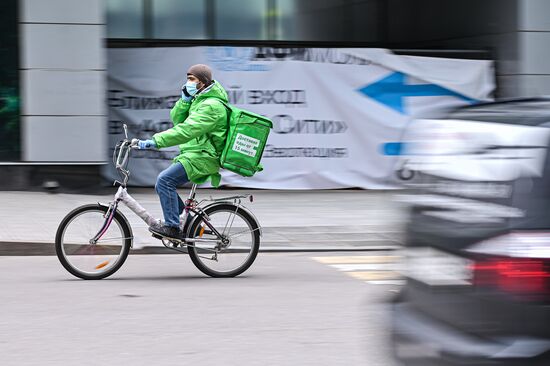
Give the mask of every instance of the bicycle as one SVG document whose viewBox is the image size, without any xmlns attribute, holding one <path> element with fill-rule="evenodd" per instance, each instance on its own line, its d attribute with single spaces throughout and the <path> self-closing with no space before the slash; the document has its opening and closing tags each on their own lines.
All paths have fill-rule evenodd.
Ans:
<svg viewBox="0 0 550 366">
<path fill-rule="evenodd" d="M 61 222 L 56 233 L 55 246 L 57 256 L 65 269 L 74 276 L 89 280 L 106 278 L 120 269 L 126 260 L 133 245 L 133 232 L 129 222 L 119 208 L 120 203 L 125 205 L 148 225 L 160 221 L 149 214 L 127 191 L 127 184 L 130 176 L 129 165 L 131 151 L 137 148 L 137 139 L 128 140 L 127 126 L 123 124 L 125 138 L 117 143 L 113 152 L 113 164 L 123 179 L 113 183 L 118 189 L 112 201 L 107 204 L 100 203 L 81 206 L 69 212 Z M 253 196 L 248 194 L 212 199 L 195 200 L 197 184 L 193 184 L 180 217 L 180 224 L 185 235 L 179 240 L 164 238 L 153 234 L 166 248 L 183 253 L 187 253 L 196 267 L 205 274 L 212 277 L 234 277 L 240 275 L 250 267 L 256 258 L 260 247 L 261 228 L 257 219 L 242 203 L 243 198 L 253 202 Z"/>
</svg>

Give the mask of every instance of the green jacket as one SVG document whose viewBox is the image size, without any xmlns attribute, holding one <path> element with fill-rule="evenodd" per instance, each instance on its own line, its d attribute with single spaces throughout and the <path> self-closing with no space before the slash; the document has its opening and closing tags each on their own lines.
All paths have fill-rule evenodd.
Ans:
<svg viewBox="0 0 550 366">
<path fill-rule="evenodd" d="M 218 187 L 222 178 L 219 173 L 220 165 L 220 159 L 226 140 L 228 125 L 226 108 L 219 99 L 228 102 L 227 93 L 217 81 L 198 95 L 190 102 L 185 102 L 180 98 L 170 112 L 171 119 L 175 126 L 152 137 L 158 148 L 164 148 L 179 145 L 180 153 L 173 161 L 183 165 L 189 179 L 194 183 L 200 184 L 210 180 L 213 186 Z"/>
</svg>

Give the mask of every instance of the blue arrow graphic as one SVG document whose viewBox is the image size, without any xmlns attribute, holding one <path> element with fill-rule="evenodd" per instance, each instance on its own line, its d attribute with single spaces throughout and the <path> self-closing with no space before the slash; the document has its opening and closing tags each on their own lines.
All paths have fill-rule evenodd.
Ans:
<svg viewBox="0 0 550 366">
<path fill-rule="evenodd" d="M 382 104 L 405 115 L 403 100 L 405 97 L 426 96 L 455 96 L 471 103 L 476 101 L 463 95 L 434 84 L 405 84 L 405 74 L 399 72 L 395 72 L 381 79 L 358 90 L 360 92 Z"/>
</svg>

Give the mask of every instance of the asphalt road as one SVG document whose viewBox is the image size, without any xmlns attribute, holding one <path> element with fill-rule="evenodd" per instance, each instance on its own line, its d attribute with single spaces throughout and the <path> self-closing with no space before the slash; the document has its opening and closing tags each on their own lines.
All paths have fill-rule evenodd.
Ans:
<svg viewBox="0 0 550 366">
<path fill-rule="evenodd" d="M 392 259 L 389 253 L 281 253 L 261 254 L 251 269 L 240 277 L 231 279 L 216 279 L 203 276 L 185 255 L 132 255 L 118 273 L 107 279 L 99 281 L 85 281 L 74 278 L 62 268 L 54 256 L 26 257 L 0 257 L 0 361 L 1 365 L 223 365 L 356 365 L 393 366 L 388 343 L 389 316 L 386 303 L 394 294 L 398 285 L 392 284 L 392 272 L 383 266 Z"/>
</svg>

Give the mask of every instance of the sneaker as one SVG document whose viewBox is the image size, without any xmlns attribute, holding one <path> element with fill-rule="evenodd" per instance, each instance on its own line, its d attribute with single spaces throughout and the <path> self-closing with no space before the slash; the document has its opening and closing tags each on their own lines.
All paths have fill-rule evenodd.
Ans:
<svg viewBox="0 0 550 366">
<path fill-rule="evenodd" d="M 178 227 L 166 226 L 159 223 L 154 223 L 149 227 L 149 231 L 157 236 L 170 239 L 181 240 L 184 236 L 183 231 Z"/>
</svg>

